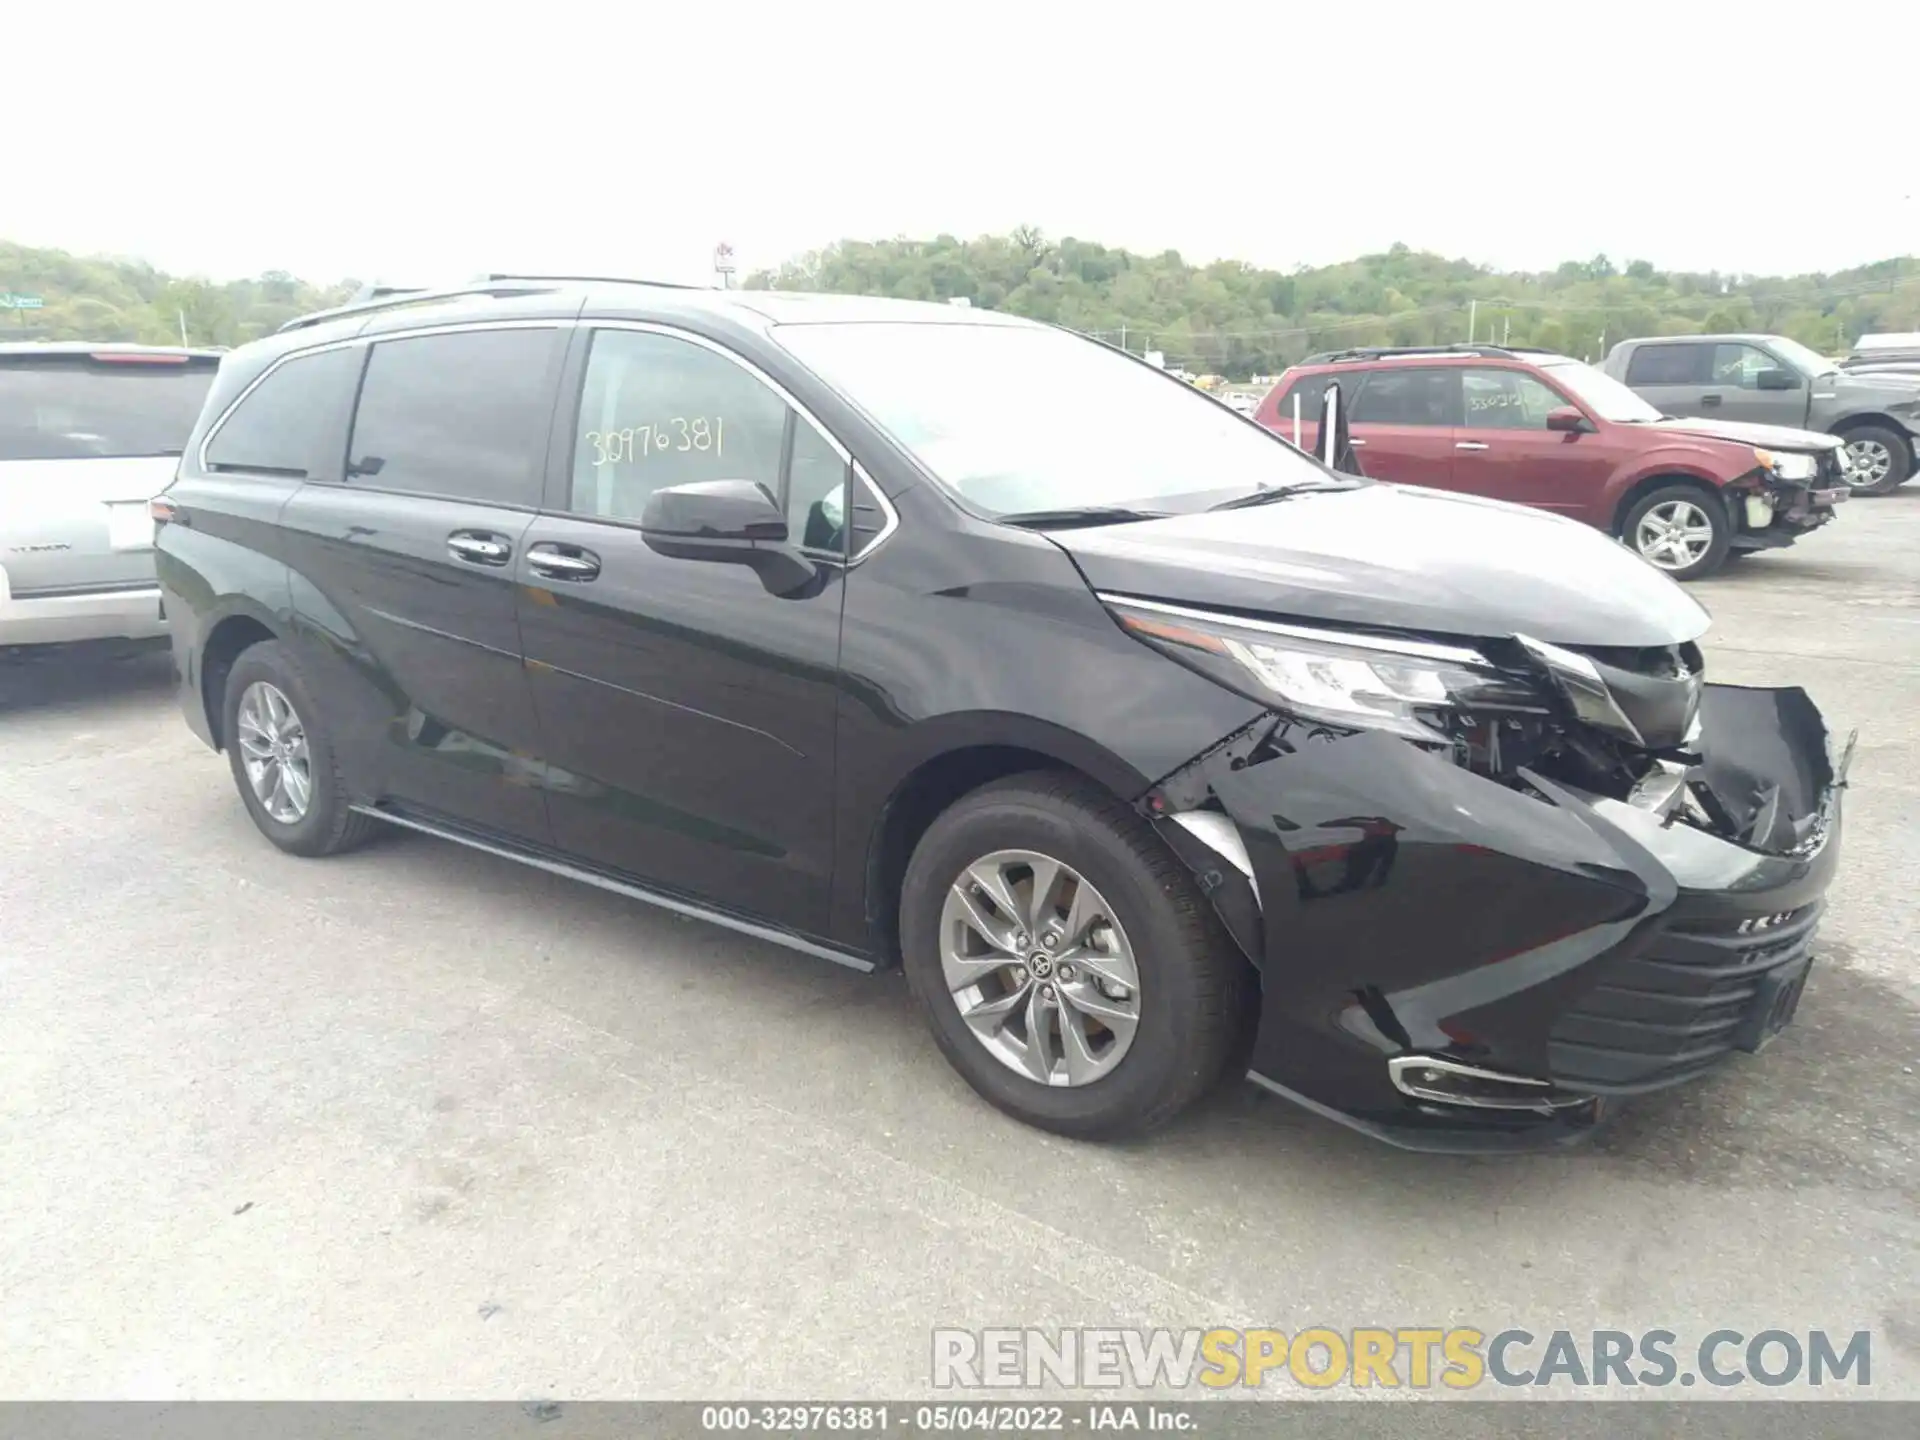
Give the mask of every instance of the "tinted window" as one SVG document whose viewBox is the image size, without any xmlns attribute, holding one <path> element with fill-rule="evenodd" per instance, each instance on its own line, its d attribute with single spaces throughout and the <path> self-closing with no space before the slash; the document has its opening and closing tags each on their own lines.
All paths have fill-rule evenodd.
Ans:
<svg viewBox="0 0 1920 1440">
<path fill-rule="evenodd" d="M 1757 375 L 1762 371 L 1786 369 L 1778 360 L 1754 346 L 1742 343 L 1720 343 L 1713 347 L 1709 384 L 1752 390 L 1758 389 Z"/>
<path fill-rule="evenodd" d="M 539 502 L 542 448 L 551 408 L 549 368 L 555 333 L 542 328 L 450 333 L 386 341 L 373 345 L 361 391 L 349 449 L 348 482 L 373 488 L 448 496 L 479 502 L 532 506 Z"/>
<path fill-rule="evenodd" d="M 577 423 L 570 508 L 578 513 L 638 521 L 648 498 L 656 489 L 723 478 L 753 480 L 778 496 L 787 405 L 777 394 L 735 362 L 694 342 L 651 332 L 604 330 L 593 335 Z"/>
<path fill-rule="evenodd" d="M 1454 417 L 1458 389 L 1457 370 L 1439 368 L 1410 368 L 1402 369 L 1378 369 L 1371 372 L 1350 416 L 1353 423 L 1443 426 L 1457 423 Z"/>
<path fill-rule="evenodd" d="M 346 347 L 286 360 L 252 388 L 220 424 L 205 450 L 209 469 L 337 477 L 340 461 L 338 424 L 364 353 L 355 348 Z"/>
<path fill-rule="evenodd" d="M 184 449 L 218 365 L 211 359 L 177 357 L 99 360 L 85 355 L 0 359 L 0 460 L 66 459 L 177 454 Z"/>
<path fill-rule="evenodd" d="M 1627 381 L 1631 386 L 1660 385 L 1705 384 L 1708 376 L 1708 364 L 1711 347 L 1697 344 L 1676 344 L 1672 345 L 1644 345 L 1635 349 L 1630 356 Z"/>
<path fill-rule="evenodd" d="M 786 505 L 790 539 L 809 548 L 839 553 L 845 551 L 848 464 L 811 423 L 796 417 L 790 461 Z"/>
<path fill-rule="evenodd" d="M 1462 372 L 1464 410 L 1462 423 L 1470 428 L 1524 429 L 1545 430 L 1547 413 L 1569 404 L 1564 398 L 1530 374 L 1516 370 L 1496 369 L 1469 369 Z"/>
</svg>

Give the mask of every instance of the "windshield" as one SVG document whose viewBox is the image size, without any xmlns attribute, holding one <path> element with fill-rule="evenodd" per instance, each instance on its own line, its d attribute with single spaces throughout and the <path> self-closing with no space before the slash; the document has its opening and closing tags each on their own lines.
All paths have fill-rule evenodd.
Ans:
<svg viewBox="0 0 1920 1440">
<path fill-rule="evenodd" d="M 1579 361 L 1566 361 L 1543 366 L 1546 373 L 1603 419 L 1618 423 L 1647 423 L 1662 418 L 1661 412 L 1623 384 L 1593 367 Z"/>
<path fill-rule="evenodd" d="M 881 322 L 781 325 L 774 334 L 808 367 L 844 391 L 971 508 L 993 517 L 1096 506 L 1168 512 L 1197 510 L 1226 494 L 1339 481 L 1303 454 L 1202 394 L 1096 343 L 1059 330 L 998 324 Z"/>
<path fill-rule="evenodd" d="M 1836 368 L 1833 362 L 1802 343 L 1786 337 L 1770 337 L 1767 343 L 1777 356 L 1785 360 L 1809 378 L 1835 372 Z"/>
<path fill-rule="evenodd" d="M 217 367 L 212 357 L 169 357 L 100 361 L 85 355 L 13 356 L 0 365 L 0 460 L 52 460 L 173 455 L 183 451 Z"/>
</svg>

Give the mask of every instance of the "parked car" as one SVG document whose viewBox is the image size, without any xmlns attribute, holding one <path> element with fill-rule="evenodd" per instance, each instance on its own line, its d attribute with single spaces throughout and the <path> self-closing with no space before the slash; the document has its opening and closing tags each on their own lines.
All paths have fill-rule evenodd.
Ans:
<svg viewBox="0 0 1920 1440">
<path fill-rule="evenodd" d="M 1839 361 L 1840 368 L 1847 370 L 1875 367 L 1888 362 L 1920 363 L 1920 333 L 1912 332 L 1861 335 L 1850 352 Z"/>
<path fill-rule="evenodd" d="M 220 361 L 217 352 L 125 345 L 18 343 L 0 345 L 0 647 L 95 640 L 145 640 L 165 634 L 153 568 L 149 499 L 167 486 Z"/>
<path fill-rule="evenodd" d="M 1562 355 L 1513 347 L 1456 346 L 1418 349 L 1359 349 L 1315 355 L 1288 372 L 1255 413 L 1259 423 L 1292 439 L 1297 398 L 1302 444 L 1318 448 L 1317 418 L 1327 385 L 1339 382 L 1359 463 L 1372 478 L 1469 493 L 1551 510 L 1619 537 L 1646 560 L 1682 581 L 1711 575 L 1733 556 L 1787 545 L 1829 521 L 1848 491 L 1841 474 L 1842 442 L 1832 437 L 1774 427 L 1665 419 L 1642 399 L 1590 366 Z"/>
<path fill-rule="evenodd" d="M 1076 1137 L 1115 1136 L 1163 1123 L 1234 1065 L 1314 1109 L 1406 1144 L 1472 1149 L 1579 1137 L 1621 1096 L 1678 1083 L 1763 1042 L 1793 1016 L 1838 850 L 1843 771 L 1806 693 L 1705 684 L 1699 641 L 1708 616 L 1684 591 L 1591 528 L 1537 510 L 1338 475 L 1192 388 L 1109 346 L 986 310 L 847 297 L 503 280 L 480 289 L 336 312 L 229 355 L 171 486 L 157 501 L 159 563 L 188 725 L 227 756 L 240 798 L 265 838 L 293 855 L 324 856 L 401 825 L 866 971 L 901 964 L 943 1052 L 978 1093 L 1020 1119 Z"/>
<path fill-rule="evenodd" d="M 1603 368 L 1664 413 L 1793 426 L 1843 437 L 1849 452 L 1848 482 L 1859 493 L 1874 495 L 1889 493 L 1913 474 L 1920 424 L 1920 377 L 1879 371 L 1845 372 L 1811 349 L 1785 336 L 1749 334 L 1660 337 L 1622 341 L 1609 352 Z"/>
</svg>

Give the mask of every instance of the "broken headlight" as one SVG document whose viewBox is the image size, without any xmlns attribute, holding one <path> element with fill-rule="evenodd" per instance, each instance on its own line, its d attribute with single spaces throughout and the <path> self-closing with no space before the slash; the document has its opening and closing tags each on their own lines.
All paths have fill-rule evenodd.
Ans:
<svg viewBox="0 0 1920 1440">
<path fill-rule="evenodd" d="M 1753 452 L 1758 463 L 1780 479 L 1791 481 L 1810 481 L 1815 477 L 1817 470 L 1817 460 L 1812 454 L 1779 452 L 1756 448 Z"/>
<path fill-rule="evenodd" d="M 1460 711 L 1547 711 L 1547 698 L 1525 677 L 1500 670 L 1477 651 L 1459 646 L 1223 616 L 1155 602 L 1103 596 L 1122 628 L 1223 684 L 1303 720 L 1382 731 L 1429 743 L 1450 739 L 1434 722 L 1444 713 Z"/>
</svg>

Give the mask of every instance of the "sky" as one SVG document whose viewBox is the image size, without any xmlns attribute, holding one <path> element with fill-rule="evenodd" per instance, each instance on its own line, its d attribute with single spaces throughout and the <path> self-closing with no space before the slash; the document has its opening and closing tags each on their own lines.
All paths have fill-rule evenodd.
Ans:
<svg viewBox="0 0 1920 1440">
<path fill-rule="evenodd" d="M 428 283 L 492 272 L 603 274 L 710 283 L 715 243 L 731 243 L 743 272 L 843 239 L 1003 232 L 1019 224 L 1126 248 L 1287 268 L 1342 260 L 1398 242 L 1513 270 L 1606 254 L 1669 268 L 1767 273 L 1831 270 L 1920 249 L 1920 4 L 1853 3 L 1825 30 L 1810 6 L 1609 3 L 1315 4 L 849 3 L 433 5 L 185 0 L 118 11 L 26 0 L 8 15 L 0 239 L 144 259 L 164 270 L 226 279 L 280 268 L 310 279 Z"/>
</svg>

